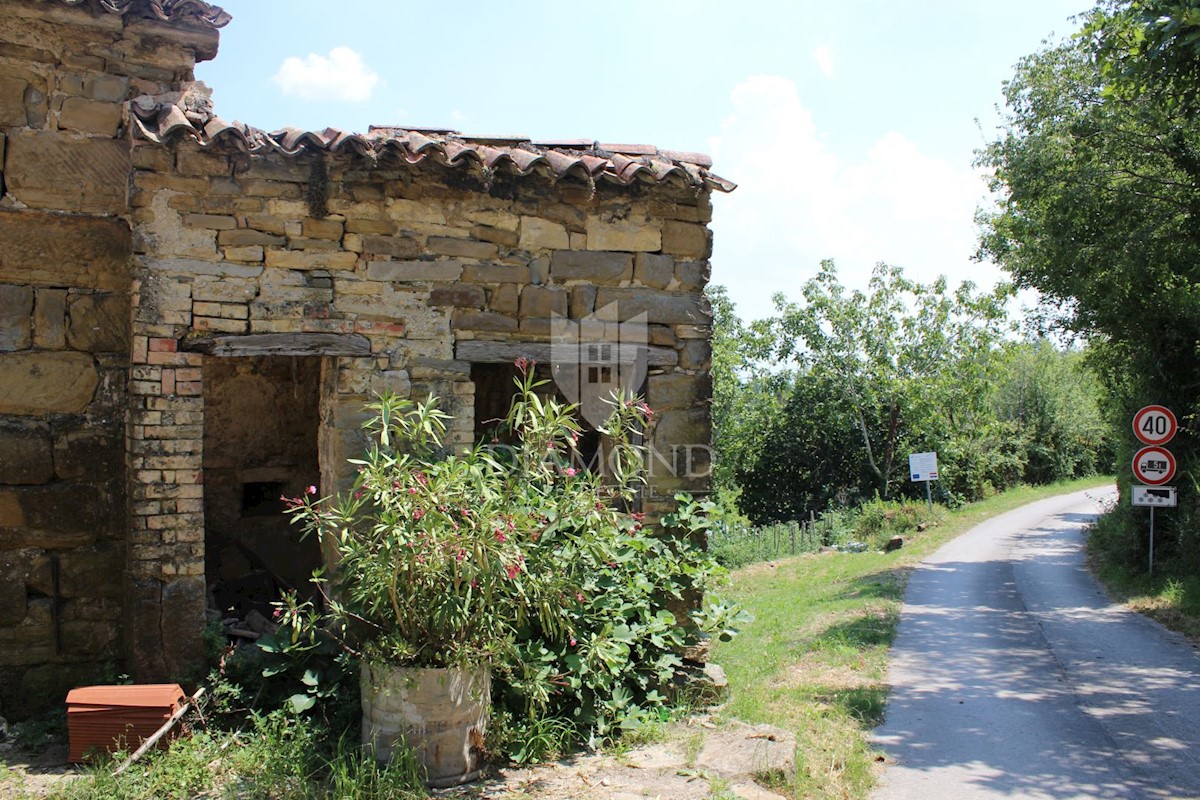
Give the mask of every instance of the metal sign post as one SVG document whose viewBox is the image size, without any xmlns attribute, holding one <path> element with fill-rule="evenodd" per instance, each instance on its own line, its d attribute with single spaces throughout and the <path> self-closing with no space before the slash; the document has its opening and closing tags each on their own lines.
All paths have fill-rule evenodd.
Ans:
<svg viewBox="0 0 1200 800">
<path fill-rule="evenodd" d="M 910 454 L 909 458 L 910 468 L 910 478 L 911 482 L 925 481 L 928 507 L 931 514 L 933 509 L 931 489 L 931 482 L 939 478 L 936 452 Z"/>
<path fill-rule="evenodd" d="M 1156 507 L 1176 507 L 1176 495 L 1174 487 L 1164 486 L 1175 474 L 1177 465 L 1174 456 L 1162 446 L 1168 443 L 1175 435 L 1178 429 L 1177 419 L 1171 410 L 1159 405 L 1149 405 L 1138 411 L 1134 417 L 1132 427 L 1136 438 L 1147 446 L 1138 450 L 1133 459 L 1132 466 L 1134 477 L 1145 485 L 1133 485 L 1131 493 L 1132 505 L 1149 507 L 1149 539 L 1148 572 L 1152 577 L 1154 562 L 1154 517 Z"/>
<path fill-rule="evenodd" d="M 1151 505 L 1149 513 L 1149 560 L 1148 575 L 1153 576 L 1154 556 L 1154 507 Z"/>
</svg>

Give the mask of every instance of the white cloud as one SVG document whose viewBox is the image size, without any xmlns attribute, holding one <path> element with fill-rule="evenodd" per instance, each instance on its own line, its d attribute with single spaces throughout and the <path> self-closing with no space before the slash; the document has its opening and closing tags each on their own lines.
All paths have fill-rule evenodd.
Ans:
<svg viewBox="0 0 1200 800">
<path fill-rule="evenodd" d="M 332 49 L 327 56 L 311 53 L 303 58 L 292 56 L 285 59 L 272 79 L 281 89 L 283 94 L 309 101 L 329 100 L 351 102 L 364 102 L 370 99 L 374 89 L 383 83 L 381 77 L 364 62 L 360 54 L 349 47 L 341 46 Z"/>
<path fill-rule="evenodd" d="M 813 51 L 812 55 L 817 65 L 819 71 L 826 77 L 833 77 L 835 69 L 835 56 L 832 47 L 824 45 L 818 47 Z"/>
<path fill-rule="evenodd" d="M 974 213 L 986 190 L 979 174 L 968 165 L 958 165 L 922 152 L 917 144 L 901 132 L 883 132 L 866 151 L 840 158 L 829 145 L 830 138 L 802 103 L 795 82 L 778 76 L 751 76 L 736 86 L 731 95 L 731 112 L 723 122 L 721 135 L 710 141 L 717 173 L 740 184 L 731 195 L 717 197 L 714 218 L 714 282 L 727 285 L 742 317 L 757 318 L 771 314 L 770 294 L 781 291 L 794 299 L 825 257 L 835 259 L 844 285 L 864 289 L 875 264 L 881 261 L 903 267 L 908 277 L 927 282 L 944 273 L 953 284 L 966 279 L 988 287 L 1003 277 L 996 267 L 971 263 L 976 237 Z"/>
</svg>

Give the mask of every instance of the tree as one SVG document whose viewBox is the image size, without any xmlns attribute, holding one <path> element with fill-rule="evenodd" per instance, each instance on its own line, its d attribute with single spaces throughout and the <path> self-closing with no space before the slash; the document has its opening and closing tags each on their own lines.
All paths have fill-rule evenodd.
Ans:
<svg viewBox="0 0 1200 800">
<path fill-rule="evenodd" d="M 1003 135 L 981 153 L 980 164 L 992 169 L 999 210 L 985 218 L 980 254 L 994 259 L 1013 275 L 1019 286 L 1035 288 L 1062 310 L 1059 324 L 1094 341 L 1108 340 L 1094 363 L 1121 389 L 1127 390 L 1126 407 L 1149 398 L 1192 411 L 1200 388 L 1200 376 L 1192 367 L 1200 330 L 1200 124 L 1144 95 L 1132 99 L 1104 93 L 1106 79 L 1086 39 L 1042 51 L 1023 60 L 1005 90 L 1010 112 Z M 1135 378 L 1116 382 L 1118 372 Z"/>
<path fill-rule="evenodd" d="M 1200 117 L 1194 115 L 1199 21 L 1191 3 L 1126 2 L 1102 6 L 1090 14 L 1082 36 L 1024 58 L 1005 89 L 1009 112 L 1001 136 L 980 153 L 980 164 L 992 170 L 998 209 L 984 218 L 980 254 L 994 259 L 1013 275 L 1018 285 L 1035 288 L 1060 309 L 1059 324 L 1088 338 L 1091 363 L 1114 398 L 1111 420 L 1119 437 L 1118 465 L 1128 464 L 1134 445 L 1128 422 L 1136 408 L 1151 401 L 1169 406 L 1181 419 L 1181 431 L 1171 446 L 1188 478 L 1200 473 L 1196 420 L 1200 407 L 1200 371 L 1195 369 L 1200 333 Z M 1179 479 L 1181 505 L 1189 514 L 1197 511 L 1195 480 Z M 1123 466 L 1122 479 L 1127 486 L 1131 473 Z"/>
<path fill-rule="evenodd" d="M 969 282 L 950 292 L 943 277 L 929 286 L 907 280 L 901 269 L 881 264 L 874 270 L 867 292 L 847 291 L 839 282 L 835 265 L 826 260 L 817 275 L 804 285 L 801 302 L 790 302 L 781 294 L 775 297 L 777 316 L 757 325 L 773 356 L 794 362 L 800 369 L 799 381 L 818 381 L 832 392 L 842 413 L 856 435 L 858 455 L 881 498 L 890 497 L 893 482 L 903 474 L 909 445 L 919 442 L 927 446 L 946 430 L 968 435 L 986 424 L 987 377 L 994 364 L 994 351 L 1005 327 L 1007 287 L 1001 286 L 992 292 L 977 293 Z"/>
<path fill-rule="evenodd" d="M 1121 0 L 1103 4 L 1087 14 L 1080 36 L 1088 42 L 1104 77 L 1106 93 L 1125 98 L 1153 95 L 1155 101 L 1194 115 L 1200 95 L 1200 2 L 1196 0 Z"/>
<path fill-rule="evenodd" d="M 713 312 L 713 354 L 712 361 L 713 401 L 712 406 L 715 456 L 713 482 L 716 489 L 735 489 L 737 475 L 746 473 L 763 447 L 772 423 L 786 402 L 790 392 L 791 376 L 785 371 L 768 369 L 756 356 L 762 348 L 753 330 L 744 325 L 724 287 L 711 284 L 706 290 Z"/>
</svg>

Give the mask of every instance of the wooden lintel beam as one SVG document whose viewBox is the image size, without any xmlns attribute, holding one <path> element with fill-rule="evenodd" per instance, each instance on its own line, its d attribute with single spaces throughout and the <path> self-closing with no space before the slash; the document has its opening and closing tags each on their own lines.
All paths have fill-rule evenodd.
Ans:
<svg viewBox="0 0 1200 800">
<path fill-rule="evenodd" d="M 182 343 L 182 349 L 214 356 L 231 357 L 276 356 L 335 356 L 366 357 L 371 355 L 370 341 L 364 336 L 356 334 L 349 335 L 326 333 L 268 333 L 260 334 L 222 336 L 188 340 Z"/>
</svg>

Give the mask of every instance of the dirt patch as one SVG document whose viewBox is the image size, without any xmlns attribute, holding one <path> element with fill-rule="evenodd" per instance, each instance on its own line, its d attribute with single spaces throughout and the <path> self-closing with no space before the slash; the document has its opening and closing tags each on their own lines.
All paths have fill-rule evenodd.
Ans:
<svg viewBox="0 0 1200 800">
<path fill-rule="evenodd" d="M 0 800 L 11 800 L 44 797 L 64 781 L 76 777 L 80 774 L 76 767 L 67 762 L 67 747 L 65 742 L 53 744 L 36 753 L 21 748 L 12 742 L 1 742 L 0 747 Z"/>
</svg>

